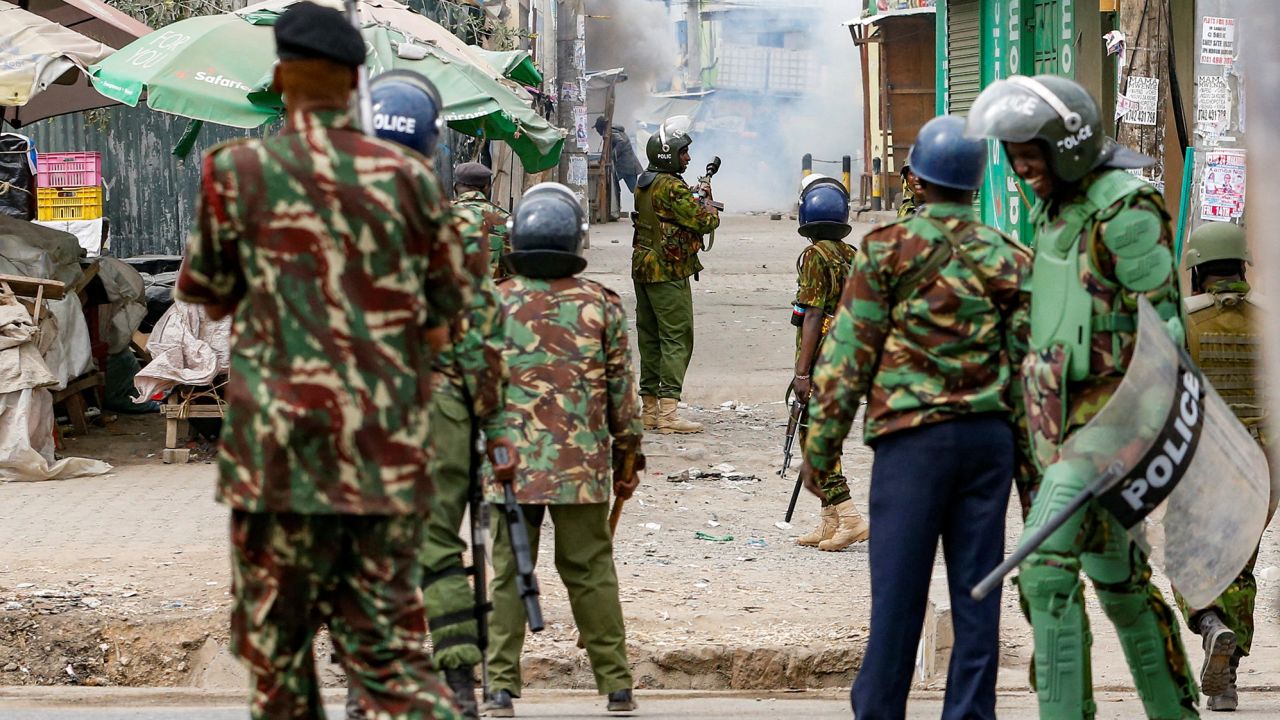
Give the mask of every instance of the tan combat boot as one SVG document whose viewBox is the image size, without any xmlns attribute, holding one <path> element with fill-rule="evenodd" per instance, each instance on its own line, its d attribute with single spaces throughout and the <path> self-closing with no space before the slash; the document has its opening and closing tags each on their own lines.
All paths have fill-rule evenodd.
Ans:
<svg viewBox="0 0 1280 720">
<path fill-rule="evenodd" d="M 854 543 L 866 540 L 869 536 L 869 524 L 859 513 L 852 500 L 847 500 L 835 506 L 839 524 L 834 534 L 828 539 L 823 541 L 818 544 L 819 549 L 825 551 L 840 551 Z"/>
<path fill-rule="evenodd" d="M 834 505 L 822 507 L 818 526 L 813 530 L 797 538 L 796 543 L 801 546 L 816 547 L 823 541 L 830 539 L 835 533 L 840 522 Z"/>
<path fill-rule="evenodd" d="M 645 430 L 652 430 L 657 428 L 658 424 L 658 401 L 655 396 L 642 396 L 642 416 L 643 426 Z"/>
<path fill-rule="evenodd" d="M 658 398 L 658 413 L 657 428 L 659 433 L 664 434 L 680 433 L 681 434 L 703 432 L 703 426 L 699 423 L 682 419 L 678 417 L 677 413 L 679 400 L 674 398 Z"/>
</svg>

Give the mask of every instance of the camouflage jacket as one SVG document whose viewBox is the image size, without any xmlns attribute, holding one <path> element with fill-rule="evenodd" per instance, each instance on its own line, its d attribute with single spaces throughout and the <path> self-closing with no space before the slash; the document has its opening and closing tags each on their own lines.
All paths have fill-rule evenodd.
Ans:
<svg viewBox="0 0 1280 720">
<path fill-rule="evenodd" d="M 1135 215 L 1148 217 L 1150 226 L 1159 234 L 1156 244 L 1168 250 L 1168 276 L 1145 295 L 1159 312 L 1177 314 L 1179 305 L 1178 277 L 1172 270 L 1172 234 L 1169 217 L 1158 192 L 1148 186 L 1121 199 L 1099 213 L 1080 230 L 1075 246 L 1079 255 L 1078 280 L 1092 298 L 1092 333 L 1089 356 L 1089 376 L 1081 381 L 1064 381 L 1059 365 L 1065 362 L 1053 347 L 1031 352 L 1022 370 L 1026 408 L 1037 461 L 1043 467 L 1052 462 L 1058 445 L 1069 433 L 1087 423 L 1106 404 L 1122 380 L 1137 341 L 1136 320 L 1138 293 L 1123 286 L 1117 276 L 1117 259 L 1104 240 L 1113 229 L 1126 236 L 1130 228 L 1112 228 L 1112 223 L 1122 217 L 1130 226 Z M 1038 244 L 1067 225 L 1064 215 L 1055 211 L 1062 206 L 1039 202 L 1032 214 Z M 1087 175 L 1078 188 L 1082 196 L 1101 173 Z M 1035 296 L 1034 302 L 1061 302 L 1060 298 Z"/>
<path fill-rule="evenodd" d="M 1026 351 L 1031 252 L 999 232 L 977 223 L 971 206 L 938 203 L 927 206 L 920 215 L 878 228 L 864 238 L 818 365 L 814 369 L 806 458 L 818 471 L 832 470 L 862 397 L 867 396 L 866 441 L 894 432 L 972 413 L 1012 411 L 1010 386 L 1018 362 Z M 948 233 L 964 254 L 962 258 L 946 250 L 935 250 Z M 940 252 L 945 261 L 933 268 L 927 266 L 932 252 Z"/>
<path fill-rule="evenodd" d="M 905 176 L 903 176 L 901 182 L 902 201 L 897 213 L 897 218 L 904 219 L 915 215 L 924 204 L 922 199 L 917 197 L 913 189 Z"/>
<path fill-rule="evenodd" d="M 857 251 L 853 246 L 838 240 L 820 240 L 809 245 L 797 259 L 797 292 L 793 304 L 829 315 L 835 314 L 854 257 Z M 803 328 L 797 328 L 796 341 L 798 351 L 802 338 Z"/>
<path fill-rule="evenodd" d="M 511 250 L 507 224 L 510 214 L 487 198 L 481 191 L 470 191 L 459 195 L 453 203 L 454 213 L 462 225 L 461 231 L 463 235 L 478 233 L 483 233 L 489 246 L 489 261 L 493 279 L 500 280 L 510 275 L 501 261 L 503 256 Z"/>
<path fill-rule="evenodd" d="M 398 146 L 354 131 L 345 112 L 293 112 L 280 135 L 234 142 L 212 149 L 204 158 L 196 224 L 178 282 L 177 296 L 184 301 L 234 307 L 231 365 L 219 459 L 218 500 L 247 511 L 316 514 L 408 515 L 426 513 L 430 506 L 428 408 L 432 354 L 422 328 L 445 323 L 470 301 L 459 239 L 447 221 L 445 200 L 430 167 Z"/>
<path fill-rule="evenodd" d="M 684 280 L 703 269 L 697 254 L 703 247 L 702 236 L 715 230 L 719 224 L 718 216 L 701 205 L 680 177 L 670 173 L 655 173 L 652 182 L 646 185 L 642 176 L 635 198 L 636 215 L 632 262 L 632 277 L 635 282 L 650 283 Z"/>
<path fill-rule="evenodd" d="M 515 486 L 518 501 L 530 504 L 582 504 L 607 502 L 612 486 L 611 442 L 638 447 L 643 433 L 628 344 L 626 315 L 619 297 L 599 283 L 577 277 L 549 280 L 515 276 L 499 283 L 507 314 L 507 361 L 512 375 L 507 395 L 507 421 L 521 456 Z"/>
<path fill-rule="evenodd" d="M 472 413 L 483 424 L 486 437 L 492 439 L 506 434 L 502 419 L 508 375 L 504 356 L 505 344 L 502 302 L 491 276 L 489 227 L 483 223 L 476 224 L 473 208 L 456 205 L 451 207 L 453 223 L 462 240 L 466 268 L 470 276 L 472 297 L 469 307 L 450 324 L 450 344 L 435 359 L 433 366 L 435 372 L 434 390 L 452 392 L 457 397 L 470 400 Z"/>
</svg>

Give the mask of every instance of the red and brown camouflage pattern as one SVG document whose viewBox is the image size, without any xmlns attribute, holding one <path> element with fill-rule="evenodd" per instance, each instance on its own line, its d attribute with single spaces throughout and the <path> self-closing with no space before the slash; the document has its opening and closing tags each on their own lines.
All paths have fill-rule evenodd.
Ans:
<svg viewBox="0 0 1280 720">
<path fill-rule="evenodd" d="M 469 302 L 469 282 L 463 272 L 461 243 L 448 223 L 443 195 L 429 166 L 397 145 L 357 133 L 344 112 L 293 112 L 279 136 L 234 142 L 213 149 L 205 156 L 197 219 L 178 284 L 177 297 L 189 302 L 235 307 L 227 404 L 219 457 L 218 499 L 236 508 L 255 511 L 392 515 L 425 513 L 429 510 L 428 431 L 431 353 L 422 329 L 445 324 Z"/>
<path fill-rule="evenodd" d="M 867 234 L 855 259 L 834 321 L 814 371 L 806 458 L 817 471 L 831 471 L 863 397 L 868 398 L 864 438 L 869 441 L 895 431 L 976 413 L 1013 412 L 1011 385 L 1029 334 L 1029 282 L 1032 258 L 1029 250 L 1001 233 L 977 222 L 971 206 L 933 202 L 921 208 L 917 215 L 888 224 Z M 900 280 L 913 276 L 926 262 L 934 243 L 946 242 L 940 231 L 951 233 L 982 276 L 953 256 L 913 287 L 899 287 Z"/>
<path fill-rule="evenodd" d="M 550 280 L 516 276 L 498 283 L 506 311 L 507 361 L 510 373 L 506 417 L 521 455 L 514 488 L 520 504 L 582 504 L 607 502 L 612 490 L 611 442 L 639 445 L 643 432 L 627 337 L 627 320 L 619 296 L 599 283 L 576 276 Z"/>
</svg>

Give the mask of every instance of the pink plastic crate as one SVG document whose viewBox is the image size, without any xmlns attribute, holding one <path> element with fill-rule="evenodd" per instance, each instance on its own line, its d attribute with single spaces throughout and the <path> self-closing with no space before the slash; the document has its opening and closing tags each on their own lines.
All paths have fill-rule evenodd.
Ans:
<svg viewBox="0 0 1280 720">
<path fill-rule="evenodd" d="M 101 154 L 97 152 L 50 152 L 37 155 L 38 186 L 48 188 L 93 187 L 101 184 Z"/>
</svg>

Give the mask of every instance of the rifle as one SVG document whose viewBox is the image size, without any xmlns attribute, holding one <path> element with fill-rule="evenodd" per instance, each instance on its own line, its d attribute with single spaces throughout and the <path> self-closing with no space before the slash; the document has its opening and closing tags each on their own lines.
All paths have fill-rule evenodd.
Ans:
<svg viewBox="0 0 1280 720">
<path fill-rule="evenodd" d="M 360 130 L 366 134 L 373 134 L 374 130 L 371 98 L 369 88 L 369 76 L 367 64 L 362 63 L 358 68 L 358 75 L 356 105 L 356 116 L 359 121 Z M 344 6 L 345 14 L 358 33 L 362 31 L 356 0 L 344 0 Z"/>
<path fill-rule="evenodd" d="M 1110 466 L 1098 477 L 1084 489 L 1077 494 L 1042 526 L 1031 535 L 1023 540 L 1010 556 L 973 587 L 970 594 L 974 600 L 981 601 L 993 590 L 1000 585 L 1004 577 L 1011 572 L 1091 500 L 1104 494 L 1122 478 L 1123 468 L 1117 463 Z"/>
<path fill-rule="evenodd" d="M 783 451 L 784 455 L 784 461 L 778 476 L 784 477 L 791 463 L 794 453 L 794 444 L 797 432 L 808 428 L 808 403 L 801 400 L 793 391 L 793 387 L 789 385 L 786 397 L 791 399 L 789 417 Z M 787 524 L 791 521 L 802 485 L 802 479 L 797 477 L 784 519 Z"/>
<path fill-rule="evenodd" d="M 540 591 L 534 568 L 528 533 L 523 514 L 510 483 L 503 483 L 504 498 L 502 512 L 508 528 L 510 541 L 516 562 L 517 572 L 517 587 L 525 607 L 529 630 L 536 633 L 543 630 L 545 626 L 539 601 Z M 503 465 L 511 461 L 506 447 L 495 447 L 494 452 L 494 460 L 496 464 Z"/>
<path fill-rule="evenodd" d="M 721 167 L 721 160 L 720 156 L 715 156 L 711 162 L 707 164 L 704 175 L 698 180 L 699 188 L 693 193 L 699 203 L 706 207 L 714 208 L 718 211 L 723 211 L 725 207 L 723 203 L 717 202 L 704 196 L 703 187 L 710 188 L 711 180 Z M 710 251 L 714 244 L 715 232 L 711 231 L 705 246 L 705 251 Z"/>
<path fill-rule="evenodd" d="M 470 479 L 468 495 L 471 535 L 472 573 L 474 585 L 474 612 L 477 624 L 477 646 L 481 656 L 482 697 L 489 698 L 489 679 L 487 658 L 488 614 L 492 608 L 487 598 L 487 587 L 485 573 L 486 554 L 485 549 L 485 530 L 488 526 L 488 504 L 484 501 L 480 472 L 483 456 L 480 449 L 479 421 L 473 414 L 471 425 L 471 455 L 469 471 Z"/>
</svg>

